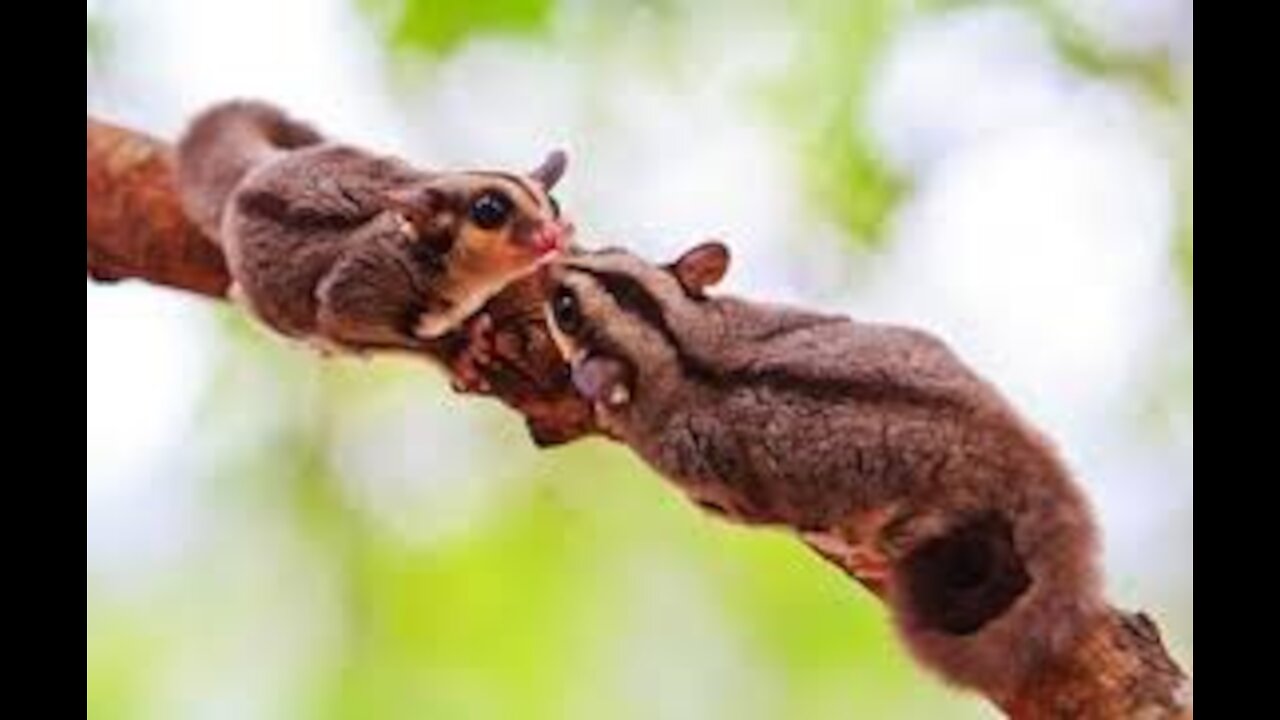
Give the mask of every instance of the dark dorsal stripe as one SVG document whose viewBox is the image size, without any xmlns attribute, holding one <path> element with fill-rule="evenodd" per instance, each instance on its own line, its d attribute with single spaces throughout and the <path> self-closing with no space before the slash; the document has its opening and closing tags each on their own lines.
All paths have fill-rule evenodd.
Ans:
<svg viewBox="0 0 1280 720">
<path fill-rule="evenodd" d="M 657 332 L 672 349 L 683 374 L 691 380 L 719 389 L 749 386 L 763 387 L 827 399 L 845 398 L 868 402 L 898 402 L 929 407 L 959 407 L 951 398 L 918 388 L 880 379 L 846 378 L 820 378 L 796 374 L 783 368 L 718 368 L 689 350 L 669 325 L 661 304 L 648 287 L 632 276 L 624 273 L 577 266 L 573 268 L 593 278 L 602 289 L 614 298 L 620 308 Z"/>
<path fill-rule="evenodd" d="M 843 323 L 848 319 L 832 316 L 819 316 L 812 319 L 790 323 L 780 322 L 771 328 L 767 328 L 752 336 L 752 342 L 762 343 L 778 339 L 790 335 L 825 325 Z"/>
<path fill-rule="evenodd" d="M 347 229 L 367 221 L 374 213 L 343 211 L 337 208 L 327 211 L 321 208 L 304 205 L 294 205 L 277 193 L 258 189 L 250 189 L 236 196 L 237 209 L 246 215 L 270 221 L 296 229 L 318 231 Z"/>
<path fill-rule="evenodd" d="M 587 274 L 591 275 L 624 311 L 636 317 L 649 326 L 658 331 L 671 346 L 677 349 L 680 356 L 685 355 L 682 344 L 671 329 L 660 304 L 650 291 L 639 281 L 633 277 L 622 273 L 593 270 L 584 270 Z"/>
<path fill-rule="evenodd" d="M 516 186 L 537 206 L 541 207 L 541 197 L 528 187 L 529 180 L 510 173 L 499 172 L 495 171 L 469 171 L 468 174 L 476 176 L 499 178 L 507 181 Z"/>
</svg>

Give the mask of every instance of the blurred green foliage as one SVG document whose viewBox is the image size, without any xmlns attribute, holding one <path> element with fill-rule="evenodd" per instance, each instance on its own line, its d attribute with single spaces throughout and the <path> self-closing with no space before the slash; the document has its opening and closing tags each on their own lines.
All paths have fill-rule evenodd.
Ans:
<svg viewBox="0 0 1280 720">
<path fill-rule="evenodd" d="M 545 30 L 556 4 L 555 0 L 477 0 L 465 2 L 437 1 L 358 0 L 359 5 L 376 19 L 389 45 L 394 49 L 407 49 L 423 51 L 437 57 L 447 55 L 469 39 L 481 35 L 537 36 Z"/>
<path fill-rule="evenodd" d="M 93 14 L 88 14 L 87 21 L 86 39 L 87 45 L 87 54 L 90 65 L 101 64 L 109 51 L 112 39 L 109 24 L 103 17 Z"/>
<path fill-rule="evenodd" d="M 168 637 L 156 631 L 152 620 L 125 603 L 110 604 L 105 593 L 95 590 L 91 575 L 88 592 L 87 635 L 87 701 L 90 717 L 105 720 L 143 717 L 163 658 L 176 638 Z"/>
<path fill-rule="evenodd" d="M 1181 67 L 1163 50 L 1137 52 L 1111 46 L 1075 18 L 1065 0 L 921 0 L 916 6 L 923 11 L 937 13 L 985 7 L 1006 7 L 1022 9 L 1032 15 L 1048 35 L 1064 62 L 1082 74 L 1135 89 L 1148 101 L 1153 116 L 1169 115 L 1174 129 L 1169 134 L 1168 149 L 1179 213 L 1176 230 L 1171 240 L 1172 260 L 1188 298 L 1192 292 L 1193 259 L 1192 252 L 1192 79 L 1188 68 Z"/>
<path fill-rule="evenodd" d="M 916 7 L 928 12 L 945 12 L 986 7 L 1008 7 L 1028 11 L 1048 34 L 1062 59 L 1080 72 L 1105 78 L 1110 81 L 1129 81 L 1140 87 L 1152 97 L 1170 103 L 1175 101 L 1178 93 L 1176 69 L 1170 59 L 1162 53 L 1136 53 L 1109 46 L 1075 18 L 1068 3 L 1063 0 L 920 0 Z"/>
<path fill-rule="evenodd" d="M 865 124 L 867 93 L 876 62 L 910 8 L 903 0 L 864 0 L 859 2 L 839 3 L 812 1 L 797 3 L 794 8 L 801 34 L 797 44 L 804 48 L 776 84 L 773 107 L 788 140 L 796 149 L 810 190 L 806 194 L 819 211 L 832 216 L 856 247 L 871 248 L 883 244 L 888 217 L 907 190 L 906 180 L 894 172 L 883 159 Z"/>
<path fill-rule="evenodd" d="M 1189 297 L 1192 293 L 1193 285 L 1193 238 L 1192 213 L 1188 208 L 1182 221 L 1180 230 L 1177 235 L 1175 246 L 1175 259 L 1179 272 L 1179 276 Z M 1189 189 L 1183 196 L 1187 204 L 1191 204 L 1192 198 Z"/>
<path fill-rule="evenodd" d="M 1175 67 L 1168 57 L 1160 53 L 1133 53 L 1109 47 L 1072 17 L 1060 0 L 1022 0 L 1022 4 L 1030 9 L 1048 32 L 1063 59 L 1079 71 L 1111 80 L 1131 82 L 1157 101 L 1173 104 L 1177 98 L 1177 81 Z"/>
<path fill-rule="evenodd" d="M 1179 213 L 1175 242 L 1175 261 L 1188 298 L 1192 296 L 1193 276 L 1193 192 L 1194 179 L 1193 164 L 1193 133 L 1191 85 L 1189 76 L 1185 82 L 1186 90 L 1180 95 L 1181 101 L 1176 122 L 1174 171 Z"/>
</svg>

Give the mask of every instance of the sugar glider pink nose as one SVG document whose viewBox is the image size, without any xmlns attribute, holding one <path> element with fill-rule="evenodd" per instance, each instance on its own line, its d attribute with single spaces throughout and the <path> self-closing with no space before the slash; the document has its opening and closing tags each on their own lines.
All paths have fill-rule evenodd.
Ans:
<svg viewBox="0 0 1280 720">
<path fill-rule="evenodd" d="M 573 225 L 553 222 L 543 224 L 531 234 L 531 241 L 535 251 L 543 254 L 567 248 L 568 240 L 573 231 Z"/>
<path fill-rule="evenodd" d="M 534 232 L 532 240 L 535 251 L 541 254 L 549 252 L 555 249 L 558 243 L 555 232 L 543 227 Z"/>
</svg>

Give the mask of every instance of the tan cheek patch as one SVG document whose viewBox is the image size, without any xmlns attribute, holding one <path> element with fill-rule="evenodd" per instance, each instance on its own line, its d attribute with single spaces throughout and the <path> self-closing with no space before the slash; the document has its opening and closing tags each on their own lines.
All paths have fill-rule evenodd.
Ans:
<svg viewBox="0 0 1280 720">
<path fill-rule="evenodd" d="M 470 226 L 465 226 L 450 254 L 453 264 L 458 272 L 467 276 L 478 278 L 505 274 L 517 261 L 507 241 L 495 233 L 482 231 Z"/>
</svg>

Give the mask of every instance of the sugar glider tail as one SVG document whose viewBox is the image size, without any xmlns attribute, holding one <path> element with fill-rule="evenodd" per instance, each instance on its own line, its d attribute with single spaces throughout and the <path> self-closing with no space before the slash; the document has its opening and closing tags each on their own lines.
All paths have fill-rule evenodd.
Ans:
<svg viewBox="0 0 1280 720">
<path fill-rule="evenodd" d="M 282 152 L 324 142 L 323 136 L 310 126 L 294 119 L 273 105 L 257 100 L 234 100 L 217 104 L 199 114 L 180 138 L 176 148 L 178 189 L 187 215 L 209 236 L 217 242 L 222 215 L 227 199 L 250 170 Z"/>
<path fill-rule="evenodd" d="M 1022 493 L 1021 511 L 1015 515 L 1013 507 L 976 516 L 947 534 L 924 544 L 905 560 L 892 597 L 897 623 L 917 657 L 953 683 L 980 690 L 992 697 L 1011 697 L 1037 674 L 1046 660 L 1059 657 L 1083 637 L 1105 610 L 1097 561 L 1098 535 L 1082 495 L 1064 483 L 1029 483 Z"/>
</svg>

